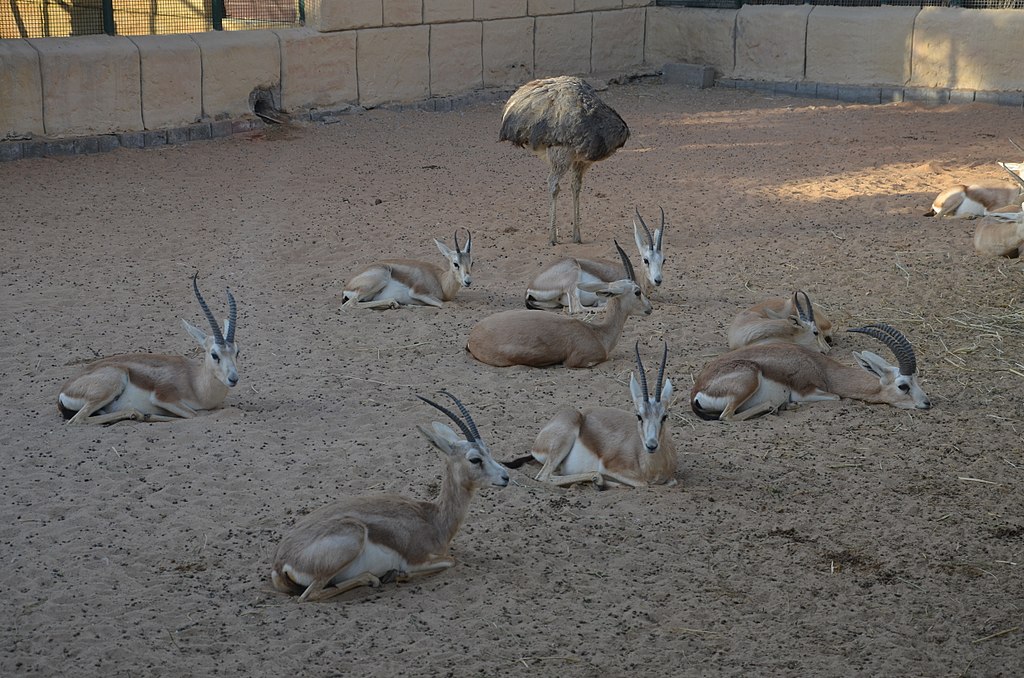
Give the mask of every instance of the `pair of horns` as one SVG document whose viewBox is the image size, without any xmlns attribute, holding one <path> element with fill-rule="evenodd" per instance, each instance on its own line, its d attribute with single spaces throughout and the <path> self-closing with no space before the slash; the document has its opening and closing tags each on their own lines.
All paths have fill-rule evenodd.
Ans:
<svg viewBox="0 0 1024 678">
<path fill-rule="evenodd" d="M 613 239 L 614 243 L 624 267 L 627 275 L 628 279 L 635 283 L 637 282 L 634 268 L 628 256 L 618 243 Z"/>
<path fill-rule="evenodd" d="M 897 358 L 901 375 L 907 376 L 915 374 L 917 369 L 916 358 L 913 348 L 908 339 L 899 331 L 887 324 L 877 323 L 861 327 L 848 329 L 848 332 L 862 333 L 875 338 L 888 346 Z"/>
<path fill-rule="evenodd" d="M 437 409 L 450 418 L 459 428 L 469 442 L 482 442 L 479 432 L 471 416 L 468 411 L 459 399 L 446 390 L 440 390 L 441 394 L 451 399 L 465 419 L 464 421 L 458 417 L 449 409 L 427 398 L 417 394 L 417 398 Z"/>
<path fill-rule="evenodd" d="M 665 213 L 663 208 L 659 207 L 661 215 L 661 221 L 658 232 L 657 242 L 655 242 L 652 233 L 639 212 L 638 207 L 635 207 L 635 215 L 646 234 L 649 246 L 653 249 L 660 251 L 662 246 L 662 240 L 665 228 Z"/>
<path fill-rule="evenodd" d="M 662 393 L 663 379 L 667 361 L 667 357 L 668 351 L 667 342 L 665 342 L 661 363 L 658 374 L 654 397 L 656 402 L 660 402 Z M 645 369 L 639 351 L 639 340 L 635 345 L 635 350 L 636 360 L 640 377 L 640 382 L 646 396 L 649 397 L 648 387 L 646 379 Z"/>
<path fill-rule="evenodd" d="M 813 307 L 808 295 L 803 290 L 794 291 L 793 300 L 795 305 L 800 319 L 805 322 L 811 324 L 815 322 Z M 806 310 L 800 303 L 799 295 L 803 295 L 806 305 Z"/>
<path fill-rule="evenodd" d="M 467 251 L 471 249 L 472 236 L 470 231 L 467 229 L 462 229 L 465 230 L 467 235 L 466 246 Z M 454 234 L 454 243 L 457 251 L 462 251 L 462 248 L 459 243 L 458 232 L 457 228 Z"/>
<path fill-rule="evenodd" d="M 208 322 L 211 328 L 212 334 L 215 338 L 216 343 L 221 346 L 234 343 L 234 339 L 237 313 L 236 302 L 228 287 L 226 290 L 228 299 L 229 313 L 227 328 L 227 337 L 223 335 L 214 316 L 199 290 L 197 282 L 198 272 L 195 272 L 193 279 L 193 286 L 195 295 Z"/>
</svg>

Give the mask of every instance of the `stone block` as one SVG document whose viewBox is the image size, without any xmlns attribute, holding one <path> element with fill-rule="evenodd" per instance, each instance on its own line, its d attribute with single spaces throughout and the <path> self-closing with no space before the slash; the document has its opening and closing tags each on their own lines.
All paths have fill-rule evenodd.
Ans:
<svg viewBox="0 0 1024 678">
<path fill-rule="evenodd" d="M 483 20 L 504 18 L 523 17 L 527 15 L 527 0 L 474 0 L 474 18 L 478 20 Z"/>
<path fill-rule="evenodd" d="M 20 141 L 8 141 L 6 142 L 0 141 L 0 162 L 12 161 L 21 159 L 24 157 L 23 150 L 23 143 Z"/>
<path fill-rule="evenodd" d="M 857 103 L 865 103 L 876 104 L 880 103 L 880 88 L 867 86 L 845 85 L 839 85 L 837 89 L 837 98 L 842 101 Z"/>
<path fill-rule="evenodd" d="M 317 8 L 306 21 L 308 25 L 321 32 L 329 32 L 383 26 L 383 0 L 320 0 Z"/>
<path fill-rule="evenodd" d="M 223 32 L 197 33 L 191 36 L 200 47 L 202 63 L 203 116 L 210 118 L 243 116 L 251 113 L 250 94 L 257 88 L 271 89 L 279 92 L 281 59 L 280 44 L 276 35 L 270 31 Z"/>
<path fill-rule="evenodd" d="M 483 22 L 482 31 L 483 86 L 488 87 L 502 87 L 520 85 L 534 77 L 534 26 L 535 22 L 533 18 L 520 18 Z"/>
<path fill-rule="evenodd" d="M 738 12 L 736 24 L 735 60 L 735 73 L 737 77 L 781 81 L 798 81 L 804 78 L 805 56 L 804 49 L 808 16 L 813 8 L 809 5 L 775 6 L 744 5 Z"/>
<path fill-rule="evenodd" d="M 838 100 L 839 96 L 839 88 L 837 85 L 829 83 L 818 83 L 816 90 L 816 96 L 817 98 Z"/>
<path fill-rule="evenodd" d="M 904 89 L 901 87 L 880 87 L 880 103 L 884 104 L 889 103 L 898 103 L 904 101 Z"/>
<path fill-rule="evenodd" d="M 202 65 L 199 45 L 187 35 L 145 35 L 127 38 L 135 45 L 139 53 L 141 68 L 142 118 L 145 129 L 157 129 L 185 125 L 196 121 L 202 117 Z"/>
<path fill-rule="evenodd" d="M 230 136 L 233 132 L 232 120 L 227 119 L 210 122 L 210 130 L 211 138 L 221 138 Z"/>
<path fill-rule="evenodd" d="M 575 0 L 574 12 L 580 12 L 619 9 L 622 7 L 622 0 Z"/>
<path fill-rule="evenodd" d="M 211 123 L 207 122 L 202 122 L 188 127 L 188 135 L 189 141 L 212 139 Z"/>
<path fill-rule="evenodd" d="M 1016 107 L 1020 108 L 1024 102 L 1024 93 L 1020 92 L 1007 92 L 975 91 L 975 102 Z"/>
<path fill-rule="evenodd" d="M 430 26 L 430 94 L 434 97 L 446 96 L 464 92 L 482 87 L 482 22 L 460 22 L 459 23 L 439 24 Z"/>
<path fill-rule="evenodd" d="M 873 84 L 905 85 L 911 75 L 911 49 L 914 38 L 914 21 L 920 8 L 914 7 L 843 7 L 821 6 L 813 9 L 808 18 L 806 45 L 806 79 L 852 85 Z"/>
<path fill-rule="evenodd" d="M 574 13 L 574 8 L 575 0 L 528 0 L 528 6 L 527 11 L 529 15 L 566 14 Z"/>
<path fill-rule="evenodd" d="M 817 83 L 804 81 L 796 83 L 796 88 L 794 96 L 807 97 L 813 98 L 817 96 Z"/>
<path fill-rule="evenodd" d="M 117 135 L 111 135 L 101 135 L 97 137 L 97 146 L 98 152 L 103 153 L 112 151 L 120 147 L 120 143 Z"/>
<path fill-rule="evenodd" d="M 716 73 L 728 76 L 734 75 L 734 64 L 735 10 L 720 10 L 691 8 L 681 11 L 677 8 L 661 7 L 646 8 L 646 32 L 644 62 L 652 64 L 660 64 L 671 62 L 707 64 L 715 68 Z"/>
<path fill-rule="evenodd" d="M 662 83 L 672 84 L 703 89 L 711 87 L 715 84 L 714 70 L 711 66 L 696 64 L 666 63 L 662 69 Z"/>
<path fill-rule="evenodd" d="M 43 95 L 39 55 L 26 40 L 0 40 L 0 140 L 19 137 L 44 134 Z"/>
<path fill-rule="evenodd" d="M 1022 56 L 1021 37 L 1024 33 L 1024 12 L 1012 9 L 989 9 L 983 10 L 937 7 L 925 7 L 919 11 L 915 24 L 912 59 L 913 71 L 910 84 L 915 87 L 948 88 L 978 90 L 1011 91 L 1024 89 L 1021 73 Z"/>
<path fill-rule="evenodd" d="M 357 41 L 357 67 L 360 102 L 363 106 L 371 107 L 383 104 L 417 101 L 428 98 L 430 74 L 429 61 L 429 39 L 430 25 L 412 27 L 369 29 L 359 31 Z"/>
<path fill-rule="evenodd" d="M 23 158 L 27 159 L 34 158 L 42 158 L 46 156 L 46 148 L 48 142 L 40 140 L 35 140 L 31 141 L 26 141 L 22 143 L 23 154 Z"/>
<path fill-rule="evenodd" d="M 77 139 L 62 139 L 45 142 L 44 153 L 45 157 L 59 157 L 75 155 Z"/>
<path fill-rule="evenodd" d="M 143 148 L 145 144 L 144 132 L 139 131 L 122 133 L 117 135 L 120 146 L 126 148 Z"/>
<path fill-rule="evenodd" d="M 143 133 L 144 143 L 144 147 L 148 148 L 152 147 L 163 146 L 167 144 L 167 135 L 165 130 L 148 130 Z"/>
<path fill-rule="evenodd" d="M 189 140 L 189 127 L 177 127 L 166 130 L 166 138 L 167 144 L 177 145 L 187 143 Z"/>
<path fill-rule="evenodd" d="M 591 70 L 595 72 L 619 72 L 644 63 L 644 49 L 645 9 L 628 9 L 624 10 L 598 12 L 594 13 L 592 19 L 592 38 L 593 42 Z"/>
<path fill-rule="evenodd" d="M 778 83 L 773 83 L 772 92 L 773 95 L 786 96 L 796 96 L 798 90 L 796 82 L 780 82 Z"/>
<path fill-rule="evenodd" d="M 86 137 L 79 137 L 74 140 L 75 143 L 74 154 L 79 155 L 94 154 L 99 152 L 99 137 L 95 136 L 90 136 Z"/>
<path fill-rule="evenodd" d="M 356 63 L 356 31 L 324 33 L 308 28 L 274 30 L 280 41 L 281 55 L 281 88 L 280 107 L 286 111 L 331 107 L 358 102 Z"/>
<path fill-rule="evenodd" d="M 937 104 L 949 103 L 949 90 L 942 88 L 908 87 L 904 89 L 904 100 Z"/>
<path fill-rule="evenodd" d="M 622 8 L 639 7 L 646 7 L 651 6 L 655 4 L 655 0 L 622 0 Z"/>
<path fill-rule="evenodd" d="M 974 101 L 975 97 L 975 90 L 950 90 L 949 97 L 950 103 L 970 103 Z"/>
<path fill-rule="evenodd" d="M 383 22 L 384 26 L 417 25 L 423 23 L 423 0 L 383 0 Z"/>
<path fill-rule="evenodd" d="M 75 136 L 143 129 L 139 52 L 129 39 L 102 35 L 68 38 L 48 38 L 27 40 L 39 53 L 43 99 L 44 131 L 49 136 Z"/>
<path fill-rule="evenodd" d="M 588 74 L 591 70 L 592 14 L 581 14 L 542 16 L 536 17 L 535 42 L 535 73 L 539 77 L 580 74 Z"/>
<path fill-rule="evenodd" d="M 474 16 L 474 0 L 423 0 L 423 23 L 436 23 L 473 20 Z"/>
</svg>

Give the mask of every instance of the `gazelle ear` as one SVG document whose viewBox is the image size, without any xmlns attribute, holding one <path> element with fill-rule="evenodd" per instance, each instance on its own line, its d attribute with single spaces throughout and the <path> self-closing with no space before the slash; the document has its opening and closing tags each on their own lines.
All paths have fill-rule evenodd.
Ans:
<svg viewBox="0 0 1024 678">
<path fill-rule="evenodd" d="M 880 356 L 874 353 L 868 351 L 858 352 L 854 351 L 853 356 L 863 369 L 877 376 L 883 384 L 892 383 L 899 368 L 889 363 Z"/>
<path fill-rule="evenodd" d="M 660 401 L 670 406 L 673 392 L 673 387 L 670 379 L 666 378 L 662 389 Z"/>
<path fill-rule="evenodd" d="M 638 381 L 635 373 L 631 372 L 630 379 L 630 391 L 635 404 L 639 405 L 646 402 L 648 396 L 643 390 L 639 382 Z"/>
<path fill-rule="evenodd" d="M 199 329 L 182 319 L 182 323 L 187 332 L 202 346 L 205 346 L 207 335 Z"/>
<path fill-rule="evenodd" d="M 433 422 L 429 430 L 417 425 L 417 428 L 435 447 L 446 454 L 450 455 L 455 453 L 455 444 L 462 440 L 450 427 L 438 422 Z"/>
<path fill-rule="evenodd" d="M 795 318 L 795 315 L 777 311 L 767 306 L 764 310 L 765 315 L 770 319 L 781 320 L 779 319 Z"/>
<path fill-rule="evenodd" d="M 442 242 L 436 239 L 433 240 L 444 257 L 451 259 L 454 255 L 453 251 Z"/>
<path fill-rule="evenodd" d="M 644 234 L 635 220 L 633 221 L 634 230 L 634 239 L 639 252 L 644 253 L 648 246 L 646 239 L 646 235 Z"/>
<path fill-rule="evenodd" d="M 587 292 L 604 296 L 612 296 L 613 294 L 609 292 L 610 288 L 609 283 L 599 282 L 588 282 L 576 285 L 578 289 Z"/>
</svg>

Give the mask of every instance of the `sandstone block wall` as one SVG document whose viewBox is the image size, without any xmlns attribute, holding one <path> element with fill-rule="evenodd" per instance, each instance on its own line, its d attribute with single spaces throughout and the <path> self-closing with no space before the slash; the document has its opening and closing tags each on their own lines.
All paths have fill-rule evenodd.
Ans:
<svg viewBox="0 0 1024 678">
<path fill-rule="evenodd" d="M 738 11 L 653 6 L 652 0 L 309 0 L 305 29 L 129 37 L 99 36 L 0 41 L 0 139 L 34 135 L 59 137 L 169 128 L 194 122 L 250 115 L 252 90 L 267 88 L 285 111 L 406 103 L 458 94 L 482 87 L 514 87 L 532 78 L 558 74 L 609 75 L 676 62 L 712 65 L 720 78 L 792 83 L 795 89 L 806 83 L 984 90 L 1000 93 L 1024 91 L 1024 12 L 1013 10 L 967 10 L 947 8 L 745 6 Z"/>
</svg>

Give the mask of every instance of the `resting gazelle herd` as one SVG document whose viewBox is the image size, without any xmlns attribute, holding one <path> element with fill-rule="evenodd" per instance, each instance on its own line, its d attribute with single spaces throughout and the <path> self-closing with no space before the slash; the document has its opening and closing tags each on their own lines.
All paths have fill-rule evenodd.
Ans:
<svg viewBox="0 0 1024 678">
<path fill-rule="evenodd" d="M 448 418 L 459 430 L 438 422 L 418 429 L 445 461 L 442 483 L 435 501 L 418 501 L 399 495 L 357 496 L 335 501 L 299 519 L 282 537 L 273 560 L 270 581 L 276 590 L 297 595 L 300 601 L 322 601 L 356 588 L 436 573 L 455 565 L 449 550 L 478 488 L 508 486 L 509 471 L 534 461 L 542 465 L 535 480 L 557 486 L 588 482 L 600 487 L 640 487 L 677 484 L 677 455 L 671 432 L 672 380 L 666 375 L 669 345 L 664 344 L 652 391 L 637 340 L 633 347 L 636 370 L 629 377 L 632 411 L 609 407 L 579 409 L 567 403 L 539 429 L 529 454 L 502 464 L 493 457 L 466 405 L 446 390 L 439 391 L 458 412 L 421 395 L 416 397 Z M 929 409 L 932 404 L 918 381 L 917 358 L 908 337 L 888 324 L 878 323 L 847 329 L 882 342 L 895 355 L 896 365 L 870 351 L 853 352 L 855 367 L 828 357 L 834 338 L 833 324 L 801 289 L 785 296 L 769 297 L 736 314 L 727 330 L 728 351 L 712 359 L 695 378 L 689 396 L 690 408 L 699 418 L 735 422 L 778 411 L 792 404 L 847 398 L 908 409 Z M 525 289 L 525 309 L 502 311 L 481 319 L 469 332 L 465 349 L 476 361 L 496 367 L 512 366 L 589 368 L 611 359 L 629 318 L 653 313 L 651 296 L 663 284 L 665 212 L 653 232 L 636 209 L 633 237 L 643 266 L 639 277 L 627 253 L 615 242 L 618 261 L 572 257 L 556 259 L 539 271 Z M 111 356 L 93 363 L 61 388 L 57 406 L 70 424 L 109 424 L 126 419 L 166 421 L 221 407 L 229 389 L 238 383 L 235 298 L 227 291 L 228 315 L 222 331 L 199 290 L 197 273 L 192 280 L 194 294 L 210 327 L 210 335 L 183 321 L 185 328 L 204 350 L 198 364 L 178 355 L 132 354 Z M 447 267 L 410 259 L 383 259 L 361 269 L 343 288 L 344 310 L 444 305 L 472 283 L 472 235 L 467 231 L 463 244 L 455 233 L 454 249 L 435 239 Z M 1021 201 L 1024 178 L 1007 168 L 1022 188 L 994 192 L 961 185 L 937 197 L 930 215 L 999 215 L 976 234 L 976 247 L 1004 253 L 1024 244 L 1024 218 L 996 203 Z M 579 317 L 581 311 L 597 309 L 593 322 Z M 554 220 L 555 184 L 552 190 L 552 241 Z"/>
</svg>

